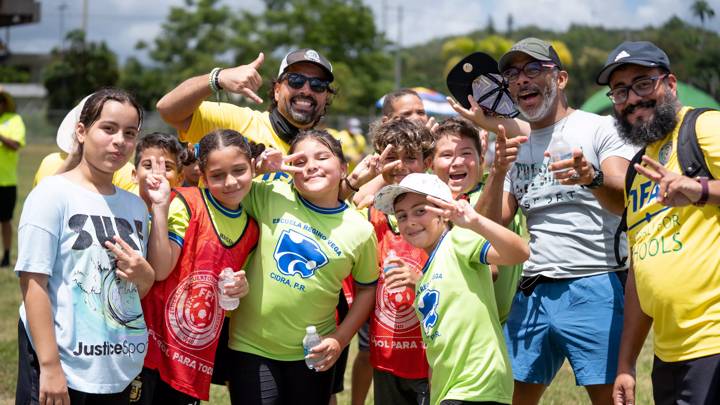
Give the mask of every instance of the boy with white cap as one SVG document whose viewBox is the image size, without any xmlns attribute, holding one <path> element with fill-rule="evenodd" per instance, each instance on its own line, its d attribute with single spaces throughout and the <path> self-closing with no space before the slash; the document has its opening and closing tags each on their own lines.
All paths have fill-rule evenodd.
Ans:
<svg viewBox="0 0 720 405">
<path fill-rule="evenodd" d="M 502 226 L 481 216 L 464 200 L 454 201 L 449 187 L 435 175 L 420 173 L 408 174 L 399 184 L 386 186 L 375 197 L 375 208 L 396 216 L 400 233 L 409 243 L 426 251 L 429 257 L 416 288 L 415 308 L 421 322 L 428 361 L 431 368 L 431 403 L 446 405 L 474 402 L 493 403 L 511 403 L 513 386 L 512 375 L 495 302 L 492 277 L 488 264 L 510 265 L 523 262 L 529 255 L 528 246 L 520 237 Z"/>
</svg>

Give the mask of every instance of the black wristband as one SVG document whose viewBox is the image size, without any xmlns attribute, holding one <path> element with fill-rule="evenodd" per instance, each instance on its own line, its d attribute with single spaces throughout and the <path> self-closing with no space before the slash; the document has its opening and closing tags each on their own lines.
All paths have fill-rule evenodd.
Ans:
<svg viewBox="0 0 720 405">
<path fill-rule="evenodd" d="M 359 192 L 359 188 L 354 187 L 350 182 L 348 177 L 345 177 L 343 180 L 350 189 L 355 192 Z"/>
</svg>

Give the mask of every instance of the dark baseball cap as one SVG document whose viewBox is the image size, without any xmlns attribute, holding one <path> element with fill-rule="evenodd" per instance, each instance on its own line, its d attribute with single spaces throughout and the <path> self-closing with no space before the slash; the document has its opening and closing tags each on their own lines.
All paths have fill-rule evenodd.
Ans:
<svg viewBox="0 0 720 405">
<path fill-rule="evenodd" d="M 611 51 L 605 64 L 596 79 L 597 84 L 602 85 L 608 85 L 610 76 L 614 70 L 623 65 L 628 64 L 633 64 L 648 67 L 657 67 L 662 68 L 669 72 L 670 70 L 670 62 L 667 54 L 653 43 L 646 41 L 639 41 L 635 42 L 629 41 L 625 41 Z"/>
<path fill-rule="evenodd" d="M 278 78 L 286 71 L 288 67 L 294 64 L 304 62 L 312 63 L 322 68 L 326 73 L 331 83 L 334 79 L 333 70 L 330 62 L 316 51 L 312 49 L 300 49 L 289 52 L 282 60 L 278 74 Z"/>
<path fill-rule="evenodd" d="M 472 95 L 475 100 L 485 109 L 499 115 L 513 117 L 519 115 L 507 89 L 507 84 L 498 71 L 498 62 L 489 55 L 481 52 L 475 52 L 460 60 L 449 72 L 447 78 L 447 87 L 455 99 L 464 107 L 469 109 L 471 106 L 467 95 Z"/>
<path fill-rule="evenodd" d="M 518 54 L 525 54 L 537 60 L 542 61 L 551 62 L 558 66 L 560 70 L 563 70 L 562 63 L 556 51 L 550 43 L 536 38 L 530 37 L 521 40 L 513 45 L 511 49 L 500 58 L 498 65 L 499 71 L 502 73 L 510 64 L 511 59 Z"/>
</svg>

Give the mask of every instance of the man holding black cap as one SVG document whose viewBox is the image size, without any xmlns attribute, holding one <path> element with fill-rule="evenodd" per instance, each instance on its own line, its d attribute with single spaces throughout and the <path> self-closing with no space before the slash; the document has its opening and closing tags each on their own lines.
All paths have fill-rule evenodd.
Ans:
<svg viewBox="0 0 720 405">
<path fill-rule="evenodd" d="M 207 133 L 218 128 L 234 129 L 253 141 L 286 152 L 298 131 L 314 127 L 325 113 L 335 91 L 330 85 L 334 79 L 331 63 L 316 51 L 311 49 L 301 49 L 290 52 L 283 58 L 277 77 L 273 82 L 270 95 L 272 101 L 266 113 L 230 104 L 203 100 L 223 90 L 242 95 L 257 103 L 264 101 L 255 93 L 263 83 L 258 71 L 264 60 L 262 53 L 249 64 L 226 69 L 215 68 L 210 73 L 190 78 L 164 96 L 156 105 L 164 121 L 178 130 L 181 140 L 196 143 Z"/>
<path fill-rule="evenodd" d="M 677 79 L 671 71 L 668 56 L 651 42 L 623 42 L 609 54 L 607 61 L 597 78 L 597 84 L 610 86 L 608 95 L 614 105 L 613 111 L 620 137 L 644 149 L 642 162 L 629 172 L 626 202 L 628 234 L 632 263 L 626 289 L 625 318 L 613 398 L 616 404 L 635 404 L 635 362 L 652 325 L 654 332 L 653 394 L 656 404 L 720 404 L 720 256 L 718 249 L 720 242 L 720 180 L 720 158 L 720 112 L 708 111 L 696 116 L 694 127 L 687 121 L 695 114 L 689 107 L 682 107 L 677 98 Z M 681 129 L 687 131 L 684 140 L 696 139 L 699 150 L 697 166 L 705 165 L 707 170 L 696 177 L 685 175 L 688 165 L 678 163 L 683 158 L 678 141 Z"/>
<path fill-rule="evenodd" d="M 536 404 L 564 361 L 568 359 L 575 373 L 577 384 L 585 387 L 594 404 L 610 403 L 622 323 L 623 292 L 620 277 L 613 273 L 627 269 L 615 259 L 613 237 L 618 224 L 622 205 L 617 200 L 622 194 L 624 173 L 635 150 L 621 141 L 610 118 L 575 110 L 568 105 L 564 90 L 568 82 L 568 75 L 552 45 L 535 37 L 518 41 L 499 61 L 499 71 L 507 83 L 507 88 L 519 111 L 530 124 L 531 131 L 527 142 L 520 147 L 516 160 L 506 177 L 502 199 L 502 222 L 507 225 L 519 207 L 527 219 L 531 254 L 524 267 L 519 291 L 515 296 L 506 326 L 506 338 L 515 381 L 513 404 Z M 551 161 L 548 151 L 556 147 L 560 139 L 566 144 L 565 157 Z"/>
</svg>

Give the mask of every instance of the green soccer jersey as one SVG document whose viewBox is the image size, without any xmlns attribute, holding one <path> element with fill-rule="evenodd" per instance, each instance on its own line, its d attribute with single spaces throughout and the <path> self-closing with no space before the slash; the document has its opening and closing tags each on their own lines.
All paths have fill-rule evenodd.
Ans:
<svg viewBox="0 0 720 405">
<path fill-rule="evenodd" d="M 511 404 L 513 389 L 513 379 L 497 311 L 491 274 L 485 259 L 491 245 L 477 233 L 463 228 L 455 227 L 444 235 L 430 256 L 416 289 L 415 308 L 421 323 L 428 361 L 432 371 L 431 382 L 431 404 L 437 404 L 446 399 L 470 401 L 492 401 Z"/>
<path fill-rule="evenodd" d="M 376 238 L 371 224 L 357 211 L 340 202 L 339 207 L 332 209 L 317 207 L 301 197 L 290 184 L 277 181 L 269 183 L 254 182 L 251 190 L 243 201 L 243 206 L 259 223 L 261 232 L 259 245 L 251 259 L 248 272 L 249 294 L 241 299 L 240 306 L 232 313 L 230 343 L 231 349 L 283 361 L 295 361 L 304 359 L 302 341 L 307 326 L 315 325 L 320 335 L 332 333 L 336 329 L 335 312 L 343 280 L 350 274 L 357 284 L 373 284 L 377 281 Z"/>
<path fill-rule="evenodd" d="M 516 294 L 519 280 L 522 274 L 523 267 L 523 263 L 511 266 L 498 266 L 498 276 L 494 283 L 495 293 L 495 298 L 498 310 L 500 322 L 504 324 L 510 313 L 512 303 Z M 522 223 L 523 213 L 518 209 L 508 227 L 512 231 L 522 237 L 525 232 Z M 474 207 L 482 192 L 483 184 L 481 183 L 466 194 L 470 204 Z"/>
</svg>

